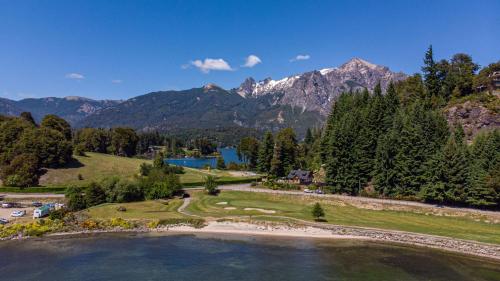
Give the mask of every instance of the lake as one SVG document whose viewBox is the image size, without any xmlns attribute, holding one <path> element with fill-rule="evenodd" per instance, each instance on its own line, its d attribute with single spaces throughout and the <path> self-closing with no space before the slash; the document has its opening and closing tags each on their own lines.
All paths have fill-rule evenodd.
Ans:
<svg viewBox="0 0 500 281">
<path fill-rule="evenodd" d="M 170 158 L 165 160 L 167 163 L 175 165 L 188 167 L 195 168 L 202 168 L 209 165 L 213 168 L 217 167 L 216 166 L 216 161 L 217 161 L 215 157 L 204 157 L 200 158 Z M 244 163 L 238 157 L 237 153 L 235 148 L 221 148 L 219 150 L 224 160 L 226 165 L 232 162 L 239 164 Z"/>
<path fill-rule="evenodd" d="M 448 253 L 431 249 L 347 240 L 326 240 L 253 237 L 216 235 L 218 237 L 207 235 L 105 234 L 74 238 L 51 238 L 37 240 L 0 242 L 0 281 L 25 281 L 29 280 L 46 281 L 136 280 L 202 280 L 206 281 L 219 280 L 260 280 L 264 281 L 287 280 L 450 280 L 456 281 L 467 280 L 500 280 L 500 263 L 494 263 L 487 260 Z"/>
</svg>

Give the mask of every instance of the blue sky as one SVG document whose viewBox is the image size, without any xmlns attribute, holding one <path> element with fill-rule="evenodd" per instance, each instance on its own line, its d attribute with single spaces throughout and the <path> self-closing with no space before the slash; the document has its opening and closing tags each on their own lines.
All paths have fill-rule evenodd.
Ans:
<svg viewBox="0 0 500 281">
<path fill-rule="evenodd" d="M 124 99 L 154 91 L 197 87 L 212 82 L 227 88 L 237 87 L 246 77 L 251 76 L 258 80 L 268 77 L 278 78 L 306 71 L 339 65 L 353 57 L 360 57 L 374 63 L 389 66 L 392 70 L 412 73 L 420 71 L 423 55 L 429 44 L 433 44 L 436 58 L 448 58 L 456 52 L 469 53 L 481 66 L 500 59 L 500 1 L 235 1 L 44 1 L 14 1 L 0 0 L 0 97 L 15 99 L 33 97 L 78 95 L 97 99 Z M 254 55 L 245 66 L 249 55 Z M 300 54 L 302 59 L 293 61 Z"/>
</svg>

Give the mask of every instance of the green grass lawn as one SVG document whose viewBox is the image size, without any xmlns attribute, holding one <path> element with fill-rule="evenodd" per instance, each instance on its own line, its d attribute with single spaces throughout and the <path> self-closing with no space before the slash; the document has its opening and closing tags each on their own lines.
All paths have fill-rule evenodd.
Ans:
<svg viewBox="0 0 500 281">
<path fill-rule="evenodd" d="M 377 210 L 364 209 L 345 204 L 341 204 L 337 201 L 322 199 L 321 204 L 325 211 L 327 223 L 350 226 L 357 226 L 396 230 L 435 235 L 500 244 L 500 224 L 492 224 L 484 222 L 479 222 L 467 217 L 452 217 L 429 215 L 407 211 Z M 313 221 L 311 213 L 312 206 L 318 199 L 284 195 L 278 195 L 259 193 L 227 191 L 223 191 L 217 196 L 210 196 L 200 192 L 192 192 L 193 200 L 186 210 L 192 213 L 205 216 L 218 217 L 246 215 L 259 216 L 265 215 L 269 220 L 278 220 L 277 216 L 283 216 L 306 220 Z M 244 208 L 258 208 L 275 211 L 275 214 L 265 214 L 259 211 L 245 211 Z M 227 205 L 217 205 L 218 202 L 227 202 Z M 226 207 L 233 207 L 237 210 L 227 210 Z"/>
<path fill-rule="evenodd" d="M 184 218 L 185 216 L 177 212 L 177 210 L 182 203 L 182 199 L 173 199 L 166 201 L 149 201 L 125 203 L 108 203 L 92 207 L 86 210 L 92 219 L 104 219 L 119 218 L 131 220 L 144 220 L 161 219 Z M 117 209 L 120 205 L 126 208 L 125 212 L 118 211 Z"/>
<path fill-rule="evenodd" d="M 48 169 L 46 173 L 40 178 L 40 187 L 27 188 L 22 190 L 18 188 L 0 187 L 0 192 L 24 192 L 28 193 L 43 192 L 48 192 L 63 193 L 66 187 L 72 185 L 85 185 L 93 181 L 99 181 L 107 177 L 118 176 L 125 179 L 133 179 L 139 172 L 140 165 L 145 162 L 152 164 L 151 160 L 123 157 L 106 154 L 87 152 L 85 156 L 74 156 L 75 160 L 66 167 L 54 169 Z M 209 171 L 200 169 L 184 168 L 185 174 L 179 174 L 181 183 L 190 186 L 197 185 L 201 185 L 206 175 L 213 175 L 217 177 L 220 183 L 249 182 L 259 177 L 241 177 L 232 175 L 230 171 L 212 170 Z M 78 179 L 79 174 L 82 176 L 83 180 Z"/>
<path fill-rule="evenodd" d="M 119 176 L 126 179 L 131 179 L 138 174 L 140 165 L 145 162 L 152 163 L 150 160 L 122 157 L 113 155 L 87 152 L 85 156 L 73 156 L 77 161 L 63 168 L 52 169 L 48 169 L 47 173 L 42 176 L 40 180 L 40 186 L 65 186 L 75 184 L 86 184 L 92 181 L 98 181 L 111 176 Z M 79 174 L 83 176 L 83 180 L 78 179 Z"/>
</svg>

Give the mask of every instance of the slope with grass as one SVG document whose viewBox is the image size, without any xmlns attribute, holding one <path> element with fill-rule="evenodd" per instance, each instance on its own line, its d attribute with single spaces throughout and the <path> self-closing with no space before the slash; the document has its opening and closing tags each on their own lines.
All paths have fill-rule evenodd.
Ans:
<svg viewBox="0 0 500 281">
<path fill-rule="evenodd" d="M 67 186 L 76 185 L 85 185 L 93 181 L 99 181 L 105 178 L 110 177 L 117 176 L 121 178 L 131 180 L 139 174 L 140 166 L 143 163 L 153 164 L 151 160 L 122 157 L 113 155 L 87 152 L 85 156 L 73 156 L 75 160 L 65 167 L 54 169 L 47 169 L 40 179 L 40 187 L 28 188 L 25 189 L 0 187 L 0 192 L 62 192 Z M 184 173 L 179 175 L 181 183 L 188 186 L 202 185 L 205 176 L 210 175 L 216 176 L 221 184 L 230 183 L 249 182 L 260 177 L 257 176 L 242 176 L 229 171 L 213 170 L 204 170 L 189 168 L 185 168 Z"/>
<path fill-rule="evenodd" d="M 490 223 L 485 219 L 470 217 L 464 217 L 440 216 L 416 211 L 401 211 L 382 209 L 378 210 L 361 208 L 348 204 L 339 200 L 332 200 L 284 195 L 230 191 L 223 191 L 217 196 L 210 196 L 200 192 L 192 192 L 192 200 L 186 211 L 193 214 L 218 218 L 244 216 L 256 219 L 285 221 L 289 218 L 309 221 L 313 221 L 311 210 L 315 202 L 320 202 L 324 210 L 327 223 L 339 225 L 367 227 L 435 235 L 491 243 L 500 244 L 500 223 Z"/>
<path fill-rule="evenodd" d="M 134 202 L 128 203 L 108 203 L 92 207 L 84 211 L 88 213 L 91 218 L 98 219 L 105 219 L 120 218 L 130 220 L 149 220 L 156 219 L 160 220 L 169 219 L 181 218 L 186 217 L 176 211 L 182 203 L 182 199 L 173 199 L 171 200 Z M 118 207 L 124 207 L 126 211 L 118 211 Z"/>
<path fill-rule="evenodd" d="M 54 169 L 48 169 L 46 173 L 40 178 L 40 185 L 45 186 L 65 186 L 75 184 L 86 184 L 92 181 L 99 181 L 106 177 L 117 176 L 127 179 L 133 179 L 134 176 L 138 175 L 140 165 L 145 162 L 150 163 L 152 162 L 149 160 L 121 157 L 113 155 L 96 153 L 86 153 L 86 156 L 74 156 L 75 160 L 76 160 L 66 167 Z M 82 180 L 79 179 L 78 175 L 82 175 Z"/>
</svg>

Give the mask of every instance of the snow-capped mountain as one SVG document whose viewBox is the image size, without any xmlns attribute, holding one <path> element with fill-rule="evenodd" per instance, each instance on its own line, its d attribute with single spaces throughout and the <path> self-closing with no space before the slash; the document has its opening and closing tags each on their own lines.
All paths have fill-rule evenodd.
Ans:
<svg viewBox="0 0 500 281">
<path fill-rule="evenodd" d="M 302 110 L 317 111 L 324 115 L 328 114 L 332 103 L 336 96 L 343 92 L 361 90 L 365 88 L 371 91 L 379 81 L 384 92 L 390 81 L 398 81 L 406 78 L 406 74 L 391 72 L 388 67 L 376 65 L 359 58 L 354 58 L 339 67 L 317 70 L 297 75 L 286 77 L 280 80 L 267 79 L 257 82 L 252 78 L 247 78 L 235 91 L 241 96 L 247 98 L 257 98 L 265 96 L 271 97 L 273 104 L 286 105 L 302 108 Z"/>
</svg>

